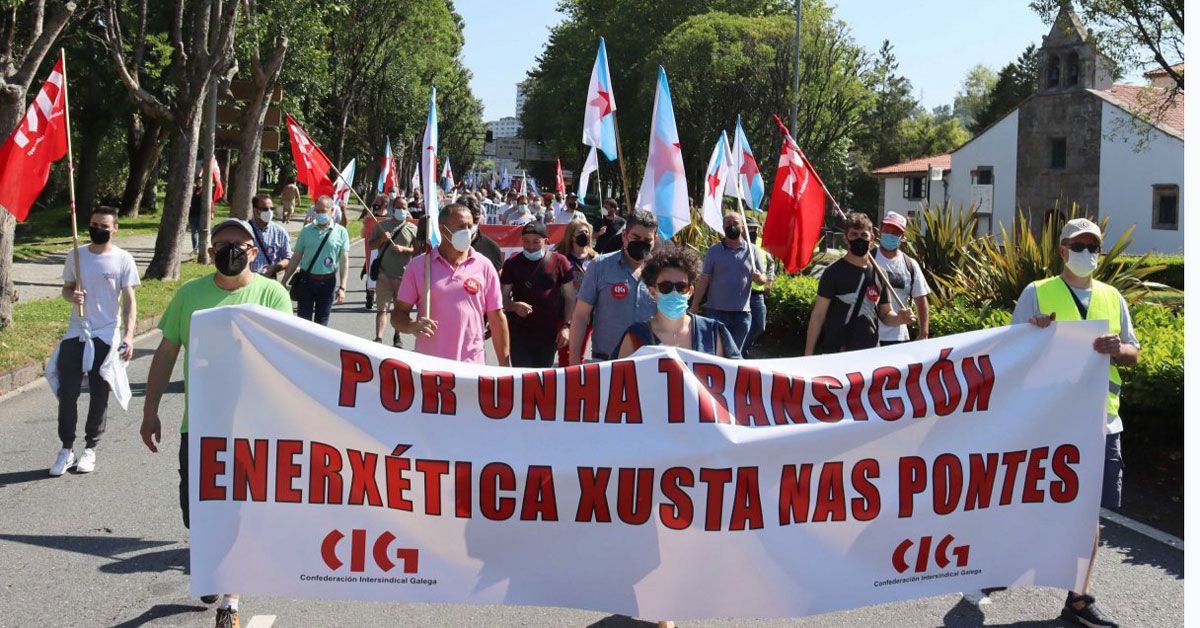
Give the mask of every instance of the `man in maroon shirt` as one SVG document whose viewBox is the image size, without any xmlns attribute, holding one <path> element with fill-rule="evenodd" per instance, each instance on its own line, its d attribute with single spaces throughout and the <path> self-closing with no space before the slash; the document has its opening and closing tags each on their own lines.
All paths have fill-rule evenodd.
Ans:
<svg viewBox="0 0 1200 628">
<path fill-rule="evenodd" d="M 546 368 L 552 366 L 556 350 L 567 344 L 569 323 L 575 304 L 575 293 L 571 264 L 562 254 L 548 250 L 546 226 L 539 221 L 524 226 L 522 230 L 522 252 L 505 261 L 500 276 L 501 292 L 510 330 L 510 350 L 512 366 Z"/>
</svg>

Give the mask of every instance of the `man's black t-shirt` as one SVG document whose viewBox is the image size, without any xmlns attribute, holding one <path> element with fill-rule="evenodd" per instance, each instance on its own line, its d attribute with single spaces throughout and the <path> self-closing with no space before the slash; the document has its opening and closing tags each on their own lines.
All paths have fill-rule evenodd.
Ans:
<svg viewBox="0 0 1200 628">
<path fill-rule="evenodd" d="M 615 216 L 610 219 L 606 214 L 601 216 L 597 222 L 593 225 L 594 231 L 598 234 L 602 228 L 606 228 L 605 233 L 596 237 L 595 249 L 601 253 L 608 253 L 618 251 L 622 249 L 622 242 L 621 237 L 626 224 L 625 219 L 619 216 Z"/>
<path fill-rule="evenodd" d="M 889 301 L 886 292 L 869 268 L 860 267 L 840 258 L 825 270 L 819 282 L 818 296 L 831 299 L 815 349 L 817 354 L 824 354 L 878 347 L 878 305 Z M 865 287 L 865 293 L 856 315 L 851 313 Z"/>
<path fill-rule="evenodd" d="M 497 242 L 478 231 L 470 246 L 486 258 L 493 264 L 497 271 L 501 270 L 504 263 L 502 251 Z"/>
</svg>

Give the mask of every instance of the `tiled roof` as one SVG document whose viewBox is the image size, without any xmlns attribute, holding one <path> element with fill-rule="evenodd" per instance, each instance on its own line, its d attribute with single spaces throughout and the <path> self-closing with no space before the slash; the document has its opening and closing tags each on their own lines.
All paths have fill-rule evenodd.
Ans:
<svg viewBox="0 0 1200 628">
<path fill-rule="evenodd" d="M 1168 75 L 1167 71 L 1161 67 L 1148 71 L 1142 75 L 1146 78 L 1156 78 L 1169 76 Z M 1171 66 L 1172 70 L 1178 73 L 1184 71 L 1184 64 L 1180 63 Z"/>
<path fill-rule="evenodd" d="M 1129 111 L 1141 114 L 1161 130 L 1182 139 L 1184 135 L 1184 93 L 1161 88 L 1133 85 L 1118 84 L 1105 91 L 1092 90 L 1112 103 Z"/>
<path fill-rule="evenodd" d="M 890 176 L 908 174 L 925 174 L 931 166 L 935 168 L 941 168 L 948 171 L 951 166 L 951 157 L 949 153 L 919 158 L 901 163 L 886 166 L 873 170 L 872 174 L 876 176 Z"/>
</svg>

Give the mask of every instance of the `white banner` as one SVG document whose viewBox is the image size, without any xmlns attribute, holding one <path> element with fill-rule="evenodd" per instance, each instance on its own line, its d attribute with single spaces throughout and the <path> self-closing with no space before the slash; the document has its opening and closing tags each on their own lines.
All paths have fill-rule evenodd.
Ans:
<svg viewBox="0 0 1200 628">
<path fill-rule="evenodd" d="M 1048 330 L 1022 325 L 840 355 L 740 362 L 649 346 L 628 360 L 546 371 L 467 365 L 401 351 L 255 306 L 202 311 L 193 317 L 190 362 L 191 593 L 228 592 L 289 597 L 578 607 L 653 619 L 797 616 L 991 586 L 1041 585 L 1079 590 L 1091 555 L 1100 498 L 1107 360 L 1091 348 L 1104 322 L 1055 323 Z"/>
</svg>

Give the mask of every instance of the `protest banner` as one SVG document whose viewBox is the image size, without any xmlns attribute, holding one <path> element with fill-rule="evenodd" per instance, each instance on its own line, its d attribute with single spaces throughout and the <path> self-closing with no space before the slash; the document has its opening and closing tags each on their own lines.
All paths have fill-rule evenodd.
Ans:
<svg viewBox="0 0 1200 628">
<path fill-rule="evenodd" d="M 501 249 L 503 258 L 506 259 L 518 253 L 523 249 L 521 237 L 522 226 L 481 224 L 479 228 L 482 233 L 496 242 Z M 545 225 L 548 233 L 548 246 L 552 249 L 562 239 L 567 223 L 552 223 Z"/>
<path fill-rule="evenodd" d="M 767 617 L 797 616 L 991 586 L 1036 585 L 1080 589 L 1092 550 L 1099 504 L 1108 359 L 1091 348 L 1106 323 L 1091 321 L 992 329 L 867 351 L 805 358 L 734 361 L 650 345 L 628 359 L 561 369 L 535 370 L 472 365 L 404 352 L 252 305 L 200 311 L 191 324 L 189 407 L 192 592 L 384 601 L 566 606 L 651 618 Z"/>
</svg>

